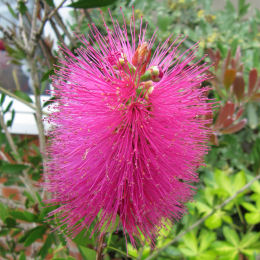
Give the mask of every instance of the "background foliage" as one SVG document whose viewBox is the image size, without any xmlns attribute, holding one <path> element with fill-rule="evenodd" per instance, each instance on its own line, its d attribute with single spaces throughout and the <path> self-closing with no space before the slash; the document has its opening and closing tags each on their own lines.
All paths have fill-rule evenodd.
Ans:
<svg viewBox="0 0 260 260">
<path fill-rule="evenodd" d="M 49 20 L 59 42 L 66 42 L 72 50 L 80 44 L 71 31 L 87 35 L 89 31 L 88 24 L 93 22 L 102 29 L 102 22 L 100 8 L 107 23 L 112 24 L 105 6 L 110 5 L 112 16 L 122 22 L 121 7 L 127 23 L 132 15 L 132 5 L 134 5 L 134 14 L 138 26 L 141 16 L 148 24 L 148 38 L 158 27 L 158 42 L 166 40 L 171 33 L 175 36 L 182 34 L 188 36 L 181 48 L 187 49 L 200 40 L 198 56 L 208 55 L 203 59 L 214 64 L 209 71 L 213 78 L 204 84 L 213 86 L 208 96 L 216 99 L 219 105 L 214 112 L 214 122 L 211 127 L 215 131 L 211 138 L 211 150 L 206 158 L 205 166 L 199 170 L 201 182 L 197 184 L 197 193 L 193 202 L 187 203 L 187 213 L 181 221 L 161 231 L 160 235 L 156 240 L 156 246 L 151 248 L 148 243 L 134 248 L 129 244 L 125 245 L 125 239 L 121 230 L 113 230 L 105 236 L 105 242 L 101 245 L 104 259 L 258 259 L 260 252 L 260 184 L 259 180 L 260 154 L 260 131 L 259 120 L 260 82 L 258 74 L 260 73 L 260 10 L 255 9 L 252 15 L 247 15 L 251 5 L 244 0 L 238 0 L 238 9 L 228 0 L 223 11 L 213 11 L 211 0 L 179 0 L 147 1 L 139 0 L 122 2 L 113 0 L 80 0 L 72 2 L 70 6 L 72 21 L 64 21 L 58 10 L 59 6 L 51 0 L 41 2 L 36 0 L 32 9 L 25 1 L 18 1 L 15 8 L 5 2 L 12 17 L 21 28 L 0 27 L 3 34 L 4 47 L 14 64 L 26 64 L 31 77 L 35 96 L 34 101 L 25 93 L 18 89 L 11 93 L 1 85 L 1 146 L 0 177 L 5 179 L 4 186 L 16 185 L 23 188 L 24 199 L 20 201 L 0 197 L 0 235 L 6 243 L 0 242 L 0 254 L 3 258 L 16 259 L 27 259 L 25 250 L 41 239 L 42 245 L 32 253 L 31 259 L 74 259 L 70 254 L 67 240 L 64 234 L 56 231 L 51 232 L 57 225 L 54 220 L 46 222 L 47 214 L 53 209 L 45 206 L 42 199 L 46 196 L 36 184 L 41 178 L 44 158 L 40 155 L 40 150 L 44 150 L 44 136 L 41 127 L 42 108 L 49 103 L 40 104 L 37 99 L 48 84 L 48 78 L 53 72 L 52 66 L 59 54 L 53 44 L 53 40 L 42 34 L 42 24 Z M 35 137 L 12 136 L 8 131 L 17 113 L 12 108 L 12 101 L 5 100 L 7 95 L 19 100 L 34 109 L 40 133 L 40 141 Z M 74 239 L 82 258 L 89 260 L 96 259 L 97 237 L 82 233 Z M 5 120 L 6 113 L 11 113 L 11 119 Z M 36 19 L 35 28 L 32 22 Z M 61 4 L 68 5 L 65 0 Z"/>
</svg>

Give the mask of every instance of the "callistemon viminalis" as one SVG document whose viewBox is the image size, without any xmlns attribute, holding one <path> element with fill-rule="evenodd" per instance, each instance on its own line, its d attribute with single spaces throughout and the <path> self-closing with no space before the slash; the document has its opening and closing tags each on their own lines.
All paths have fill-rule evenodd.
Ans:
<svg viewBox="0 0 260 260">
<path fill-rule="evenodd" d="M 151 39 L 145 39 L 145 29 L 140 28 L 140 33 L 136 36 L 134 18 L 131 18 L 129 32 L 125 22 L 122 29 L 114 19 L 112 30 L 105 22 L 106 35 L 101 34 L 95 25 L 90 25 L 91 35 L 87 38 L 80 38 L 82 46 L 73 53 L 65 47 L 60 48 L 64 55 L 52 78 L 56 100 L 56 110 L 48 118 L 53 124 L 48 152 L 46 187 L 52 194 L 51 204 L 60 205 L 52 214 L 59 218 L 61 223 L 75 235 L 95 222 L 95 230 L 104 232 L 109 228 L 119 225 L 134 244 L 136 238 L 153 239 L 165 221 L 179 219 L 184 211 L 184 203 L 190 199 L 193 193 L 191 184 L 197 180 L 196 170 L 202 162 L 203 155 L 207 152 L 207 139 L 209 134 L 208 121 L 205 116 L 212 110 L 206 94 L 207 89 L 200 86 L 207 77 L 205 73 L 207 67 L 194 62 L 196 46 L 180 54 L 177 48 L 181 41 L 168 39 L 151 52 L 155 39 L 155 33 Z"/>
</svg>

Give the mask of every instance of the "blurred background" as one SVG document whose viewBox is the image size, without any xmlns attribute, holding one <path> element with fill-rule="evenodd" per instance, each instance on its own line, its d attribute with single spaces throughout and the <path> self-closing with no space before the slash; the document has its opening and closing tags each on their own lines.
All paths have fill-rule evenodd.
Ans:
<svg viewBox="0 0 260 260">
<path fill-rule="evenodd" d="M 76 0 L 72 1 L 60 0 L 0 0 L 0 144 L 0 259 L 96 259 L 98 247 L 97 235 L 90 236 L 91 230 L 80 234 L 75 238 L 69 238 L 64 230 L 54 229 L 60 224 L 54 219 L 46 222 L 47 215 L 53 208 L 47 207 L 43 201 L 49 196 L 43 192 L 41 184 L 44 168 L 46 143 L 48 139 L 48 130 L 51 126 L 44 119 L 52 110 L 53 98 L 50 77 L 54 72 L 53 65 L 57 63 L 57 57 L 61 55 L 58 49 L 58 45 L 65 44 L 73 51 L 81 45 L 76 35 L 86 35 L 90 33 L 88 24 L 95 23 L 99 30 L 104 33 L 101 11 L 108 26 L 112 29 L 112 23 L 108 11 L 109 7 L 113 17 L 123 24 L 121 8 L 129 25 L 133 5 L 137 31 L 141 18 L 148 23 L 147 40 L 157 31 L 156 45 L 164 41 L 172 34 L 169 44 L 180 34 L 188 37 L 179 48 L 183 52 L 199 41 L 198 60 L 212 64 L 208 72 L 212 78 L 203 83 L 202 87 L 210 86 L 209 96 L 219 103 L 210 116 L 213 120 L 211 127 L 213 131 L 210 141 L 211 149 L 205 159 L 205 166 L 199 169 L 200 182 L 196 184 L 197 192 L 193 201 L 187 204 L 187 212 L 181 221 L 172 225 L 167 224 L 160 232 L 153 247 L 148 244 L 138 244 L 136 248 L 125 242 L 125 237 L 121 229 L 108 231 L 101 247 L 101 259 L 228 259 L 260 259 L 260 118 L 260 0 L 126 0 Z"/>
</svg>

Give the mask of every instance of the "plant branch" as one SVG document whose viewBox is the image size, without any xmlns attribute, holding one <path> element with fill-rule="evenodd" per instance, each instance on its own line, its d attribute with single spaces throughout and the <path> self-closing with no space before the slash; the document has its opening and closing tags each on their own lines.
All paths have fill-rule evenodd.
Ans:
<svg viewBox="0 0 260 260">
<path fill-rule="evenodd" d="M 32 104 L 17 96 L 11 92 L 7 90 L 0 86 L 0 92 L 1 92 L 13 98 L 29 107 L 35 111 L 36 111 L 36 106 L 33 104 Z M 49 114 L 43 111 L 42 113 L 45 115 L 49 115 Z"/>
<path fill-rule="evenodd" d="M 173 244 L 189 232 L 194 229 L 201 224 L 207 219 L 211 216 L 217 211 L 221 209 L 234 199 L 240 194 L 250 187 L 254 182 L 260 179 L 260 174 L 258 174 L 258 175 L 245 185 L 233 195 L 231 196 L 222 203 L 217 206 L 214 208 L 213 208 L 211 212 L 190 226 L 182 232 L 178 234 L 175 238 L 162 247 L 154 251 L 153 254 L 152 254 L 146 258 L 146 260 L 150 260 L 158 256 L 160 253 Z"/>
<path fill-rule="evenodd" d="M 102 252 L 103 254 L 103 250 L 104 244 L 103 246 L 105 233 L 101 233 L 98 240 L 98 244 L 96 256 L 96 260 L 101 260 L 103 259 Z"/>
<path fill-rule="evenodd" d="M 11 41 L 20 49 L 25 52 L 27 51 L 27 50 L 20 40 L 19 38 L 18 40 L 17 36 L 16 38 L 13 32 L 10 32 L 8 31 L 0 25 L 0 31 L 2 31 L 5 37 Z"/>
<path fill-rule="evenodd" d="M 42 116 L 43 116 L 41 103 L 40 94 L 41 96 L 40 89 L 40 83 L 37 71 L 37 64 L 35 58 L 28 56 L 28 62 L 30 67 L 30 71 L 32 79 L 33 85 L 33 89 L 35 98 L 36 114 L 36 122 L 38 130 L 39 136 L 40 149 L 43 157 L 43 162 L 45 161 L 46 155 L 46 146 L 43 121 L 42 120 Z"/>
</svg>

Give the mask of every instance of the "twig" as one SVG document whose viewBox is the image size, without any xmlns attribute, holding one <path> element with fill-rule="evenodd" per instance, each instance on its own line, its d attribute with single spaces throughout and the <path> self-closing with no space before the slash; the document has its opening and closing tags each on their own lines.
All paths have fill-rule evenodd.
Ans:
<svg viewBox="0 0 260 260">
<path fill-rule="evenodd" d="M 30 67 L 30 71 L 32 79 L 33 85 L 33 89 L 35 98 L 36 114 L 36 122 L 38 130 L 39 136 L 40 148 L 43 158 L 43 163 L 44 163 L 46 156 L 46 146 L 43 121 L 42 120 L 43 111 L 42 111 L 40 95 L 40 83 L 37 71 L 37 64 L 35 59 L 29 56 L 28 57 L 28 62 Z"/>
<path fill-rule="evenodd" d="M 51 19 L 49 20 L 53 30 L 54 30 L 54 32 L 61 44 L 62 43 L 63 45 L 64 42 L 62 37 L 57 27 L 55 21 L 54 23 L 53 19 Z"/>
<path fill-rule="evenodd" d="M 61 3 L 48 14 L 47 11 L 47 6 L 45 2 L 44 1 L 45 7 L 45 14 L 41 24 L 38 30 L 37 35 L 41 35 L 46 22 L 52 18 L 55 14 L 62 6 L 67 0 L 63 0 Z"/>
<path fill-rule="evenodd" d="M 23 44 L 22 44 L 21 40 L 16 37 L 15 36 L 13 32 L 10 32 L 8 31 L 0 25 L 0 31 L 2 31 L 5 37 L 10 40 L 20 49 L 25 52 L 27 51 L 27 50 Z"/>
<path fill-rule="evenodd" d="M 25 46 L 28 46 L 28 38 L 26 34 L 25 27 L 22 15 L 19 11 L 19 27 L 20 33 L 21 35 Z"/>
<path fill-rule="evenodd" d="M 59 26 L 60 26 L 69 39 L 73 46 L 76 46 L 76 42 L 75 40 L 70 33 L 67 28 L 63 21 L 58 12 L 57 11 L 54 15 L 54 17 Z"/>
<path fill-rule="evenodd" d="M 233 195 L 227 199 L 225 201 L 214 208 L 213 208 L 211 212 L 193 224 L 186 229 L 182 232 L 178 234 L 175 238 L 162 247 L 157 250 L 154 251 L 154 253 L 147 257 L 146 260 L 150 260 L 156 257 L 163 251 L 171 245 L 173 244 L 181 238 L 186 234 L 201 224 L 212 215 L 217 211 L 223 208 L 224 207 L 230 202 L 252 185 L 254 182 L 260 179 L 260 174 L 258 174 L 258 175 L 245 185 Z"/>
<path fill-rule="evenodd" d="M 99 237 L 97 251 L 96 256 L 96 260 L 101 260 L 103 259 L 102 252 L 103 254 L 103 250 L 104 244 L 103 246 L 105 233 L 101 233 Z"/>
<path fill-rule="evenodd" d="M 0 92 L 1 92 L 13 98 L 26 105 L 35 111 L 36 111 L 36 106 L 32 104 L 17 96 L 11 92 L 7 90 L 0 86 Z M 49 115 L 49 114 L 43 111 L 43 114 L 48 115 Z"/>
</svg>

